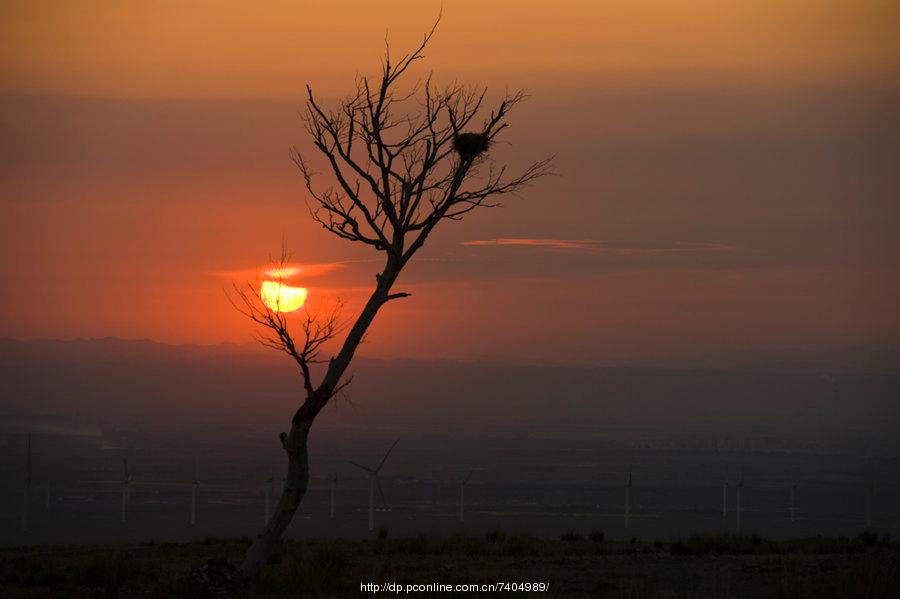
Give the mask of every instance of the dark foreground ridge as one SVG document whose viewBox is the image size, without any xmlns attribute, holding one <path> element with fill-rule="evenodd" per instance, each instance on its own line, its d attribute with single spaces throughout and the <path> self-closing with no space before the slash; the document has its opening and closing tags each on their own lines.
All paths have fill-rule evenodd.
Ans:
<svg viewBox="0 0 900 599">
<path fill-rule="evenodd" d="M 207 597 L 211 596 L 334 597 L 399 596 L 395 593 L 361 591 L 362 584 L 496 583 L 549 583 L 549 593 L 527 592 L 526 596 L 597 597 L 726 597 L 895 598 L 900 587 L 900 545 L 869 531 L 854 537 L 817 537 L 784 541 L 769 540 L 755 535 L 721 535 L 695 536 L 672 541 L 607 541 L 602 532 L 568 532 L 553 540 L 495 531 L 479 535 L 419 535 L 394 539 L 383 529 L 376 540 L 330 540 L 288 541 L 255 580 L 242 580 L 235 567 L 249 544 L 249 539 L 215 540 L 183 544 L 150 542 L 136 545 L 33 546 L 0 550 L 0 596 L 7 597 Z M 411 593 L 423 596 L 440 596 L 446 593 Z"/>
</svg>

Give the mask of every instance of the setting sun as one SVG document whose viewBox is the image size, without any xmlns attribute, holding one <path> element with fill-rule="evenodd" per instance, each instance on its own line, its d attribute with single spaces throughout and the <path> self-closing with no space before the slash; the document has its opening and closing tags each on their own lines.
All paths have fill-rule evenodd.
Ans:
<svg viewBox="0 0 900 599">
<path fill-rule="evenodd" d="M 276 312 L 292 312 L 301 308 L 305 302 L 307 295 L 307 289 L 302 287 L 294 287 L 288 286 L 279 281 L 263 281 L 260 287 L 260 296 L 265 305 L 270 309 Z"/>
</svg>

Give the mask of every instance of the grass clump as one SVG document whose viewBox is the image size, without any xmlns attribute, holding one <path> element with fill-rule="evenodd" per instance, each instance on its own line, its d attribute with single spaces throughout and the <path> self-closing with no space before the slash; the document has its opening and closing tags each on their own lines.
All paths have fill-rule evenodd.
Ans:
<svg viewBox="0 0 900 599">
<path fill-rule="evenodd" d="M 264 568 L 256 581 L 255 590 L 262 593 L 298 593 L 302 595 L 313 595 L 342 593 L 347 591 L 347 582 L 346 571 L 350 563 L 350 558 L 338 543 L 328 542 L 318 542 L 310 547 L 294 546 L 285 552 L 277 562 Z"/>
<path fill-rule="evenodd" d="M 542 541 L 533 535 L 526 533 L 516 533 L 508 538 L 504 544 L 502 550 L 502 555 L 515 557 L 532 556 L 540 554 L 542 545 Z"/>
<path fill-rule="evenodd" d="M 506 534 L 499 530 L 493 529 L 485 532 L 485 537 L 488 542 L 494 544 L 499 544 L 504 542 L 506 538 Z"/>
<path fill-rule="evenodd" d="M 565 532 L 560 535 L 560 540 L 567 542 L 578 542 L 583 540 L 582 535 L 573 530 L 570 530 Z"/>
<path fill-rule="evenodd" d="M 693 535 L 684 540 L 677 540 L 670 545 L 669 551 L 674 555 L 744 554 L 763 554 L 780 553 L 777 542 L 763 539 L 757 534 L 717 534 L 715 535 Z"/>
</svg>

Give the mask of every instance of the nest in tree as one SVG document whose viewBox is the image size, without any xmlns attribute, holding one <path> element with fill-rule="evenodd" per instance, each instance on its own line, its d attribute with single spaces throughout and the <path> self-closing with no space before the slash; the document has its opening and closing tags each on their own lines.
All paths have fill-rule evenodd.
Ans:
<svg viewBox="0 0 900 599">
<path fill-rule="evenodd" d="M 453 144 L 454 148 L 459 154 L 464 159 L 474 158 L 488 150 L 490 145 L 490 141 L 487 135 L 480 133 L 473 133 L 463 133 L 455 136 Z"/>
</svg>

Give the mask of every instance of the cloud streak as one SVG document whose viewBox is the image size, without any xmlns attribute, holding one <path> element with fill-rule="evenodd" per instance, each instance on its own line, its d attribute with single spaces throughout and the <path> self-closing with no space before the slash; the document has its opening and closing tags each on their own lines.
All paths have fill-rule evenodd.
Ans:
<svg viewBox="0 0 900 599">
<path fill-rule="evenodd" d="M 331 262 L 310 264 L 296 263 L 278 264 L 272 263 L 258 267 L 231 271 L 222 271 L 211 273 L 215 276 L 233 280 L 253 280 L 276 277 L 286 279 L 318 277 L 344 268 L 346 262 Z"/>
<path fill-rule="evenodd" d="M 645 257 L 705 253 L 728 253 L 736 251 L 733 246 L 721 243 L 691 242 L 684 242 L 662 245 L 632 245 L 595 239 L 547 239 L 525 238 L 496 238 L 495 239 L 464 241 L 460 245 L 472 247 L 519 247 L 544 249 L 554 251 L 579 252 L 594 255 L 622 257 Z"/>
</svg>

